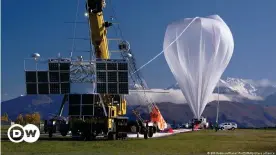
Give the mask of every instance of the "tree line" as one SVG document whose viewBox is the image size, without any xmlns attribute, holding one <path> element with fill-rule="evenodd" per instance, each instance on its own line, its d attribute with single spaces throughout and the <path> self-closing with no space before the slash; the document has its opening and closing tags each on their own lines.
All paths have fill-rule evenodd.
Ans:
<svg viewBox="0 0 276 155">
<path fill-rule="evenodd" d="M 17 124 L 24 125 L 28 124 L 32 124 L 39 125 L 41 120 L 40 114 L 37 112 L 33 112 L 35 113 L 24 114 L 26 115 L 20 114 L 19 114 L 14 122 Z M 2 115 L 1 117 L 1 121 L 3 121 L 8 122 L 13 120 L 10 120 L 7 113 L 4 113 L 3 117 Z"/>
</svg>

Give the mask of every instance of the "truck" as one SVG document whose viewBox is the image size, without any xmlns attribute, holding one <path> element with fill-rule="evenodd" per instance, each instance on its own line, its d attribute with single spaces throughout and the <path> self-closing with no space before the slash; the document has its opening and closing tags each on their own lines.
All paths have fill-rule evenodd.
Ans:
<svg viewBox="0 0 276 155">
<path fill-rule="evenodd" d="M 199 119 L 195 118 L 192 120 L 192 124 L 195 125 L 191 127 L 194 128 L 201 129 L 205 129 L 209 128 L 209 123 L 207 122 L 207 118 L 203 117 L 202 115 Z"/>
</svg>

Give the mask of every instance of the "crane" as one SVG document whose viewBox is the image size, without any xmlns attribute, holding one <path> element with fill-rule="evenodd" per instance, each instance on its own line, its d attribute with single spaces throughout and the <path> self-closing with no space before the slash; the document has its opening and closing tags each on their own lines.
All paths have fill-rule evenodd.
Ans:
<svg viewBox="0 0 276 155">
<path fill-rule="evenodd" d="M 126 100 L 124 94 L 112 93 L 100 92 L 102 93 L 90 94 L 65 94 L 62 103 L 60 110 L 58 115 L 61 117 L 65 102 L 69 100 L 69 122 L 68 124 L 63 123 L 59 123 L 59 129 L 62 135 L 65 136 L 67 135 L 68 131 L 71 131 L 73 138 L 80 138 L 84 140 L 88 140 L 95 139 L 100 136 L 101 137 L 106 137 L 111 140 L 120 139 L 125 139 L 127 136 L 127 125 L 128 117 L 123 117 L 126 113 Z M 108 27 L 112 26 L 112 23 L 104 20 L 103 14 L 103 10 L 105 6 L 105 0 L 86 0 L 86 13 L 88 18 L 90 41 L 94 48 L 94 52 L 96 60 L 90 60 L 90 63 L 95 65 L 97 69 L 97 62 L 101 62 L 108 67 L 108 64 L 114 65 L 115 64 L 117 69 L 114 70 L 119 70 L 119 64 L 114 63 L 112 59 L 110 59 L 110 55 L 108 47 L 107 31 Z M 101 71 L 108 77 L 109 73 L 107 67 L 104 67 Z M 51 125 L 49 129 L 49 137 L 52 137 L 52 129 L 53 125 Z M 70 106 L 70 105 L 77 104 L 73 102 L 79 102 L 77 107 Z M 73 99 L 74 95 L 76 96 L 78 95 L 82 97 Z M 79 112 L 77 115 L 72 113 L 77 110 Z M 78 65 L 82 65 L 82 60 L 80 60 Z M 83 99 L 83 96 L 86 96 L 86 99 Z M 100 89 L 105 87 L 101 86 Z M 95 74 L 98 74 L 97 70 Z M 55 124 L 54 122 L 49 124 Z M 91 48 L 90 52 L 93 51 Z"/>
<path fill-rule="evenodd" d="M 95 139 L 99 136 L 106 137 L 111 140 L 120 139 L 124 139 L 127 137 L 128 127 L 128 117 L 124 117 L 127 111 L 127 103 L 124 94 L 117 93 L 98 93 L 96 94 L 91 94 L 93 99 L 88 101 L 82 98 L 88 94 L 81 94 L 81 98 L 77 100 L 73 99 L 74 94 L 65 94 L 58 115 L 61 116 L 66 101 L 69 101 L 69 115 L 68 124 L 64 123 L 65 121 L 59 119 L 59 129 L 62 135 L 65 137 L 70 130 L 73 137 L 77 137 L 86 140 Z M 105 62 L 113 62 L 113 59 L 110 59 L 110 52 L 108 46 L 107 31 L 109 27 L 113 25 L 113 23 L 104 20 L 103 11 L 106 5 L 105 0 L 86 0 L 86 14 L 88 18 L 90 41 L 94 48 L 94 53 L 96 61 Z M 150 122 L 144 122 L 139 113 L 136 109 L 132 110 L 133 114 L 137 117 L 137 119 L 142 126 L 145 139 L 146 137 L 152 137 L 154 125 L 154 122 L 159 129 L 163 129 L 166 127 L 166 123 L 161 114 L 156 104 L 154 103 L 148 103 L 148 107 L 150 110 L 150 115 L 151 119 Z M 131 53 L 125 53 L 129 49 L 127 41 L 122 41 L 119 45 L 119 50 L 125 52 L 121 55 L 131 55 Z M 72 105 L 77 104 L 73 102 L 77 102 L 82 104 L 80 109 L 82 109 L 78 115 L 70 114 L 70 112 L 75 110 Z M 133 73 L 136 70 L 134 57 L 130 57 L 128 64 L 130 63 L 128 71 L 132 69 Z M 50 123 L 49 132 L 49 137 L 52 137 L 52 129 L 54 123 Z M 86 106 L 86 104 L 94 108 L 88 110 L 88 114 L 87 112 L 82 106 Z M 107 67 L 105 67 L 104 72 L 106 72 L 107 79 L 109 73 Z M 145 84 L 140 80 L 141 87 Z M 91 55 L 93 50 L 90 49 Z M 103 89 L 104 86 L 98 87 Z M 115 67 L 119 68 L 119 64 Z M 86 111 L 85 115 L 82 111 Z M 138 75 L 136 78 L 140 79 Z M 53 119 L 52 121 L 58 121 Z"/>
<path fill-rule="evenodd" d="M 107 37 L 107 28 L 113 25 L 112 24 L 112 23 L 105 21 L 104 22 L 103 14 L 103 10 L 105 6 L 106 5 L 104 0 L 88 0 L 87 2 L 87 6 L 86 8 L 88 13 L 90 30 L 91 41 L 94 47 L 95 51 L 96 58 L 107 59 L 109 59 L 108 41 L 106 35 Z M 145 130 L 144 131 L 145 138 L 146 138 L 148 134 L 147 125 L 144 124 L 144 120 L 140 117 L 140 115 L 137 110 L 134 109 L 132 112 L 136 117 Z M 160 122 L 160 113 L 158 109 L 159 108 L 152 108 L 151 117 L 154 120 L 152 121 L 156 121 Z M 126 109 L 119 109 L 117 113 L 122 115 L 126 114 Z M 126 108 L 126 100 L 123 100 L 123 102 L 124 106 L 120 106 Z M 152 136 L 152 132 L 151 131 L 150 136 Z M 122 44 L 121 46 L 118 48 L 122 48 Z M 133 56 L 132 59 L 130 60 L 133 60 Z M 152 129 L 152 127 L 149 128 Z M 159 126 L 162 127 L 164 126 Z"/>
<path fill-rule="evenodd" d="M 103 10 L 105 6 L 105 1 L 103 0 L 87 0 L 86 9 L 86 10 L 88 14 L 90 31 L 91 43 L 93 44 L 95 51 L 96 58 L 107 59 L 111 58 L 110 57 L 108 46 L 107 33 L 107 28 L 113 25 L 111 24 L 113 23 L 105 22 L 104 19 L 103 14 Z"/>
<path fill-rule="evenodd" d="M 84 128 L 84 137 L 88 139 L 92 138 L 94 139 L 97 135 L 101 134 L 102 136 L 106 136 L 110 139 L 114 140 L 120 138 L 125 139 L 127 136 L 126 130 L 128 117 L 123 117 L 126 113 L 126 101 L 123 95 L 119 94 L 115 94 L 111 95 L 110 94 L 100 93 L 99 96 L 99 100 L 102 104 L 102 108 L 97 108 L 97 113 L 105 113 L 105 115 L 97 116 L 93 115 L 88 118 L 91 122 L 86 124 Z M 110 55 L 108 47 L 107 31 L 108 27 L 112 26 L 112 23 L 104 20 L 103 11 L 106 4 L 104 0 L 86 0 L 86 10 L 88 17 L 88 19 L 91 43 L 93 44 L 94 49 L 94 53 L 96 60 L 106 61 L 110 60 Z M 76 128 L 79 128 L 79 124 L 76 124 Z M 114 101 L 118 102 L 116 105 Z"/>
</svg>

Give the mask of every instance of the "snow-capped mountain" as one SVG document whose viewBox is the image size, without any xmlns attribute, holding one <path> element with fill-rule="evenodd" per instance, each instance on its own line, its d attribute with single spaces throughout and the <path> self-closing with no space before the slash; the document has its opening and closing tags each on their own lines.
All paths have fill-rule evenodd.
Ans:
<svg viewBox="0 0 276 155">
<path fill-rule="evenodd" d="M 255 96 L 259 96 L 265 98 L 270 95 L 276 92 L 276 82 L 273 82 L 265 79 L 261 80 L 256 80 L 256 81 L 249 79 L 228 78 L 227 78 L 225 81 L 234 88 L 240 92 L 242 92 Z"/>
<path fill-rule="evenodd" d="M 220 94 L 239 94 L 243 96 L 254 98 L 255 97 L 261 98 L 263 99 L 270 95 L 274 93 L 276 93 L 276 83 L 268 80 L 262 80 L 256 81 L 248 79 L 230 78 L 226 78 L 226 80 L 221 79 L 218 84 L 213 93 L 218 93 L 218 90 Z M 181 88 L 178 85 L 178 83 L 167 88 L 166 90 L 177 90 Z M 219 86 L 219 91 L 218 89 Z"/>
<path fill-rule="evenodd" d="M 217 100 L 224 101 L 243 102 L 258 103 L 265 100 L 267 96 L 276 93 L 276 84 L 270 81 L 266 80 L 254 81 L 254 80 L 234 78 L 226 78 L 225 80 L 221 79 L 214 90 L 212 95 L 209 100 L 209 102 L 215 101 Z M 169 102 L 174 103 L 181 104 L 185 103 L 185 99 L 178 84 L 177 83 L 165 89 L 151 89 L 146 91 L 146 96 L 143 91 L 137 91 L 131 92 L 127 99 L 131 101 L 134 104 L 138 103 L 139 104 L 143 103 L 146 98 L 152 99 L 153 101 L 158 103 L 163 102 Z M 136 91 L 140 87 L 135 86 Z"/>
<path fill-rule="evenodd" d="M 219 91 L 219 94 L 239 94 L 239 91 L 231 87 L 232 86 L 225 81 L 224 80 L 220 80 L 218 84 L 214 90 L 213 93 L 218 93 Z M 178 83 L 175 84 L 165 89 L 166 90 L 179 90 L 180 88 L 178 84 Z"/>
<path fill-rule="evenodd" d="M 129 89 L 134 90 L 148 89 L 146 90 L 150 89 L 149 88 L 146 82 L 142 77 L 141 80 L 142 81 L 136 81 L 136 83 L 131 82 L 129 85 Z M 143 87 L 141 86 L 143 85 Z M 142 85 L 141 84 L 142 82 Z"/>
<path fill-rule="evenodd" d="M 240 93 L 243 93 L 248 94 L 254 96 L 260 96 L 256 94 L 256 90 L 257 90 L 252 84 L 247 82 L 247 81 L 243 79 L 233 78 L 227 78 L 225 81 L 228 85 L 232 87 L 232 88 Z"/>
</svg>

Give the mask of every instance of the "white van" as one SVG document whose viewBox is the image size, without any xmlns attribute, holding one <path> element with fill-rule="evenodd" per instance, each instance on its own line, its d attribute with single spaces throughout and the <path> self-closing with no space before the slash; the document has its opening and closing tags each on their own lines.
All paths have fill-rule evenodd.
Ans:
<svg viewBox="0 0 276 155">
<path fill-rule="evenodd" d="M 237 124 L 233 122 L 224 122 L 226 123 L 222 123 L 219 125 L 219 129 L 224 130 L 233 130 L 237 129 Z"/>
</svg>

